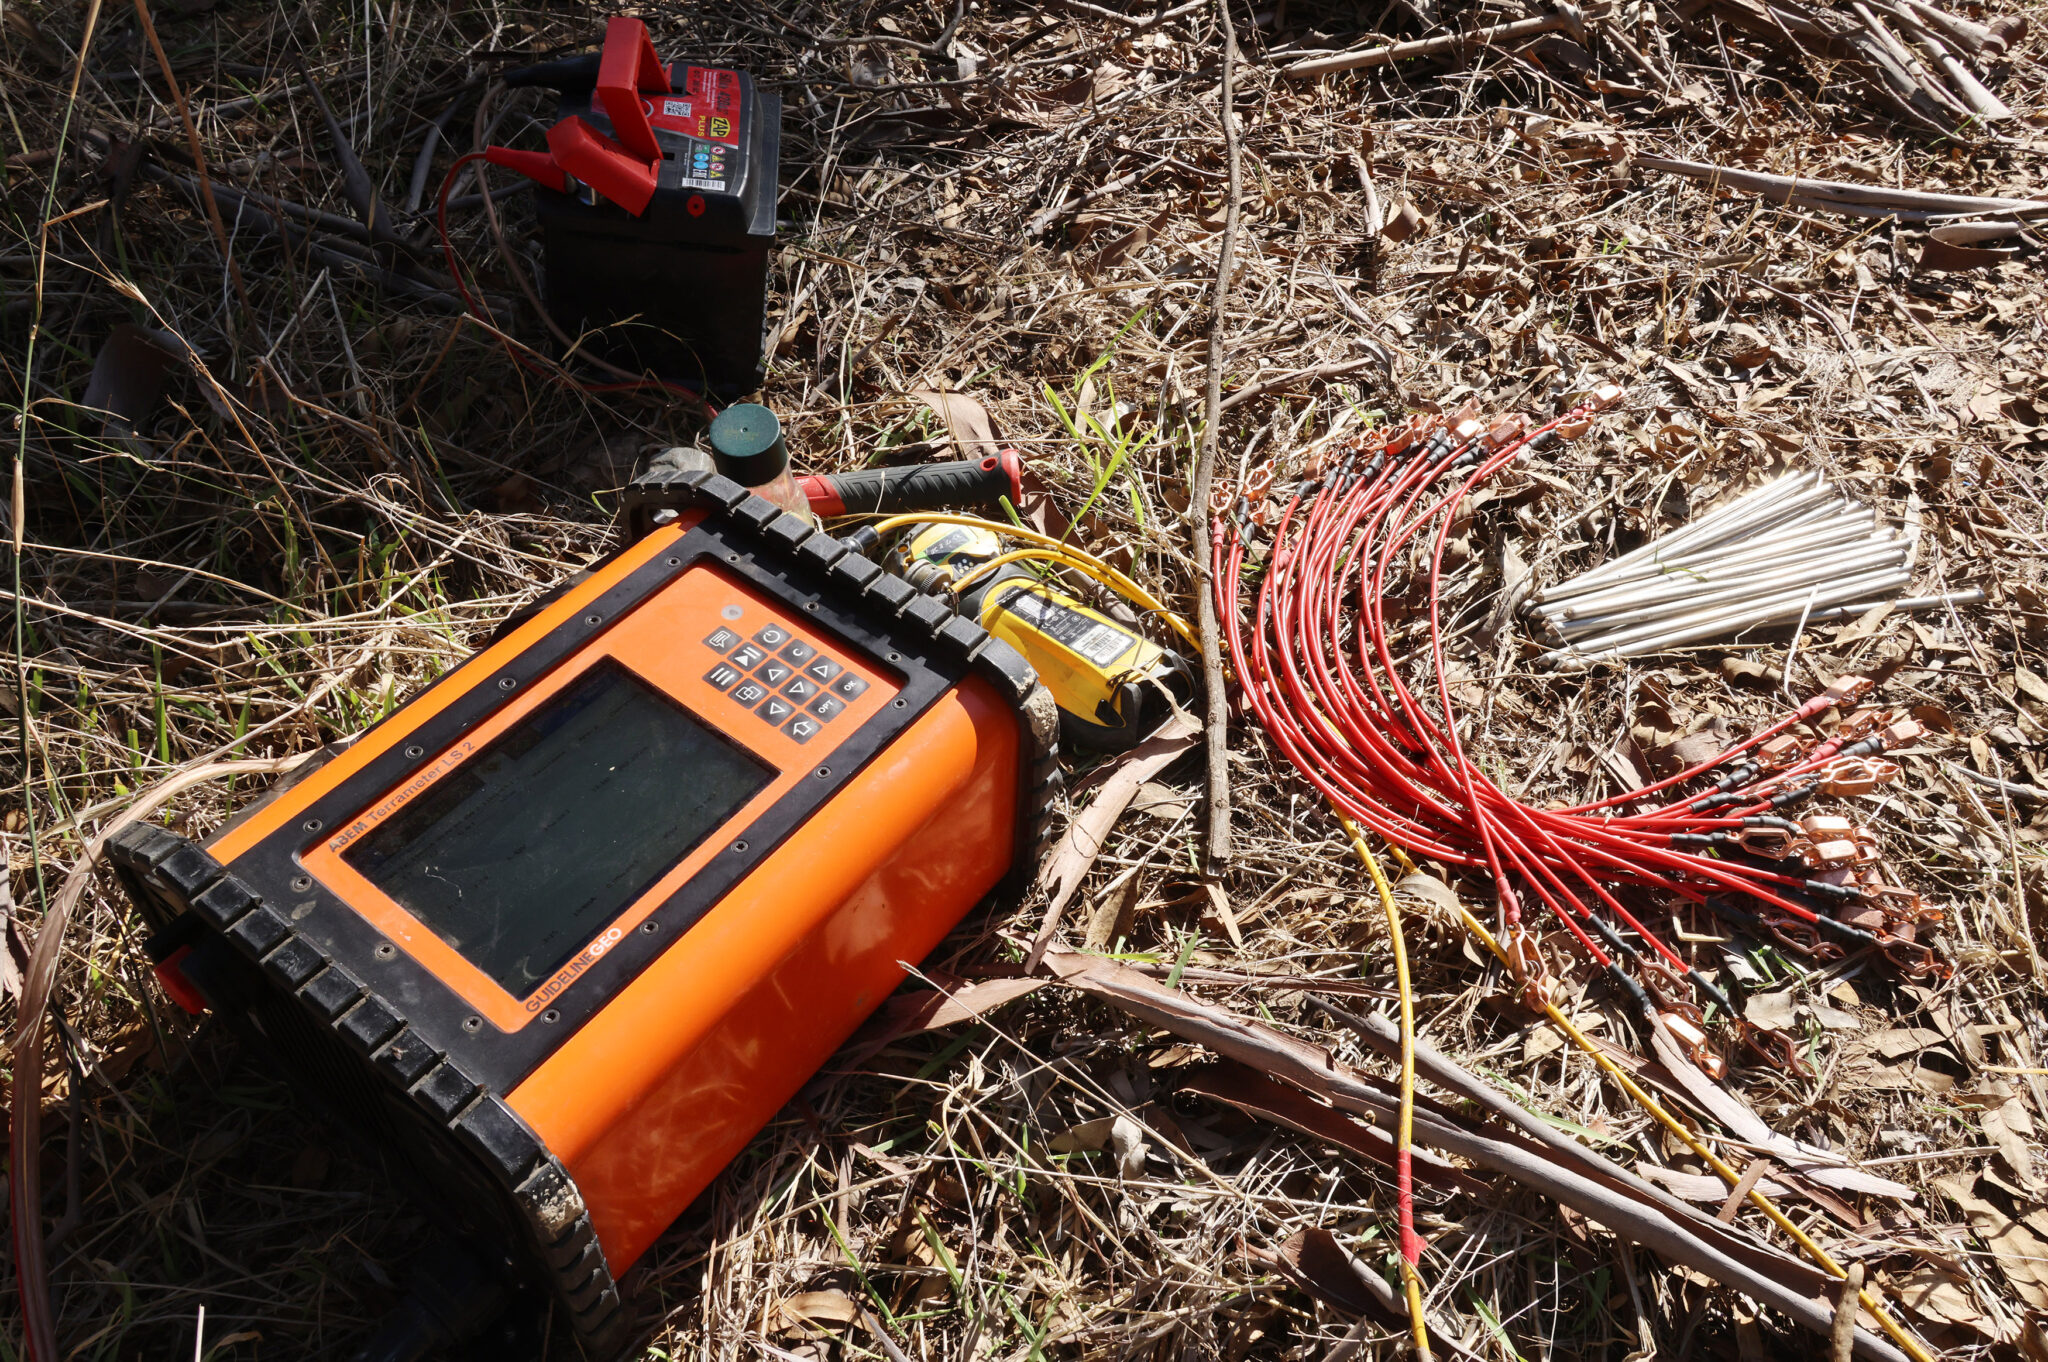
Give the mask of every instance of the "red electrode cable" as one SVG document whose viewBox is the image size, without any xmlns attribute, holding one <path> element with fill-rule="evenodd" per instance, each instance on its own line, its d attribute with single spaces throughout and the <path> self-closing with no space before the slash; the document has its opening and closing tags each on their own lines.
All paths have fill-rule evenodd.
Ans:
<svg viewBox="0 0 2048 1362">
<path fill-rule="evenodd" d="M 1535 809 L 1505 794 L 1466 753 L 1455 722 L 1442 607 L 1443 561 L 1461 503 L 1482 483 L 1559 428 L 1579 429 L 1600 404 L 1588 403 L 1530 430 L 1517 418 L 1488 432 L 1477 422 L 1424 417 L 1363 442 L 1326 478 L 1294 492 L 1281 512 L 1248 627 L 1241 610 L 1245 529 L 1233 516 L 1217 515 L 1212 583 L 1247 704 L 1302 774 L 1356 823 L 1415 851 L 1489 874 L 1512 936 L 1524 893 L 1541 903 L 1590 957 L 1640 991 L 1618 968 L 1624 956 L 1660 987 L 1691 985 L 1716 1002 L 1726 1001 L 1616 890 L 1663 891 L 1698 904 L 1732 893 L 1757 902 L 1787 930 L 1805 931 L 1816 948 L 1878 944 L 1878 937 L 1815 910 L 1800 899 L 1856 900 L 1861 892 L 1776 866 L 1688 850 L 1717 833 L 1729 836 L 1774 812 L 1774 795 L 1800 796 L 1799 778 L 1824 768 L 1846 746 L 1842 737 L 1816 746 L 1773 775 L 1739 766 L 1708 801 L 1696 794 L 1641 813 L 1620 812 L 1734 762 L 1740 755 L 1858 695 L 1868 684 L 1856 679 L 1839 683 L 1714 758 L 1639 790 L 1572 808 Z M 1435 715 L 1407 684 L 1385 613 L 1390 583 L 1409 563 L 1427 590 L 1425 616 Z M 1609 919 L 1640 941 L 1644 955 Z"/>
</svg>

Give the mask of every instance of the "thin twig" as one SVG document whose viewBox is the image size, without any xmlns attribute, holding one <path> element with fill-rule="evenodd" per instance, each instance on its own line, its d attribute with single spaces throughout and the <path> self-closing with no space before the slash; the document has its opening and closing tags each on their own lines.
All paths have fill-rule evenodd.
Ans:
<svg viewBox="0 0 2048 1362">
<path fill-rule="evenodd" d="M 233 255 L 228 235 L 214 196 L 207 162 L 187 102 L 174 76 L 170 61 L 154 26 L 147 0 L 134 0 L 134 7 L 181 120 L 197 175 L 200 195 L 244 318 L 253 328 L 255 314 L 250 302 L 239 266 Z M 229 338 L 231 344 L 239 344 L 231 322 Z"/>
<path fill-rule="evenodd" d="M 1206 734 L 1208 809 L 1206 853 L 1210 874 L 1229 860 L 1231 852 L 1228 752 L 1228 706 L 1221 652 L 1220 628 L 1210 576 L 1211 550 L 1210 506 L 1222 412 L 1221 388 L 1228 306 L 1231 294 L 1235 244 L 1242 208 L 1242 173 L 1234 107 L 1234 79 L 1237 54 L 1235 31 L 1227 0 L 1218 0 L 1218 20 L 1224 36 L 1218 107 L 1229 175 L 1225 221 L 1219 244 L 1218 263 L 1207 342 L 1203 431 L 1194 473 L 1190 512 L 1194 528 L 1198 622 L 1207 704 Z"/>
</svg>

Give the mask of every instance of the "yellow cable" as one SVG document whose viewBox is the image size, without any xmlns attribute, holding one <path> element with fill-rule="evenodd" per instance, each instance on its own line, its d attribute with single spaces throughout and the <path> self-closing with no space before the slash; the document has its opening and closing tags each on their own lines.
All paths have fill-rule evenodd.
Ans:
<svg viewBox="0 0 2048 1362">
<path fill-rule="evenodd" d="M 1109 564 L 1091 554 L 1031 530 L 981 518 L 956 514 L 914 513 L 885 518 L 873 527 L 876 533 L 884 536 L 907 526 L 937 524 L 954 525 L 985 529 L 1000 535 L 1020 540 L 1058 555 L 1056 560 L 1083 572 L 1149 612 L 1157 615 L 1192 646 L 1199 647 L 1198 637 L 1188 623 L 1143 588 Z"/>
<path fill-rule="evenodd" d="M 1136 596 L 1111 579 L 1090 560 L 1078 558 L 1069 550 L 1030 547 L 1001 554 L 978 565 L 960 578 L 951 588 L 957 595 L 1002 566 L 1013 562 L 1039 560 L 1054 562 L 1082 573 L 1158 616 L 1192 646 L 1199 647 L 1198 639 L 1183 619 L 1148 595 Z"/>
<path fill-rule="evenodd" d="M 1658 1122 L 1684 1142 L 1732 1187 L 1740 1182 L 1740 1175 L 1710 1150 L 1604 1054 L 1552 1002 L 1544 1002 L 1545 1015 Z M 1839 1278 L 1847 1277 L 1846 1271 L 1820 1246 L 1778 1209 L 1762 1191 L 1752 1186 L 1746 1198 L 1784 1231 L 1824 1270 Z M 1934 1362 L 1933 1356 L 1894 1319 L 1871 1288 L 1863 1288 L 1858 1299 L 1913 1362 Z M 1467 931 L 1476 937 L 1507 967 L 1513 968 L 1508 954 L 1483 924 L 1459 903 L 1457 911 Z M 1412 862 L 1396 848 L 1396 856 L 1412 871 Z"/>
<path fill-rule="evenodd" d="M 978 564 L 955 581 L 950 588 L 956 594 L 962 593 L 1003 565 L 1019 561 L 1042 560 L 1069 563 L 1068 555 L 1061 550 L 1038 547 L 1028 547 L 1002 553 Z"/>
<path fill-rule="evenodd" d="M 1400 1085 L 1396 1145 L 1397 1164 L 1407 1162 L 1412 1146 L 1415 1085 L 1415 1030 L 1413 996 L 1404 939 L 1392 890 L 1381 865 L 1368 846 L 1359 828 L 1339 810 L 1335 811 L 1356 852 L 1367 867 L 1380 898 L 1386 916 L 1394 956 L 1399 1002 L 1400 1034 Z M 1424 1362 L 1431 1358 L 1418 1266 L 1409 1259 L 1406 1242 L 1401 1244 L 1399 1254 L 1416 1355 Z M 1404 1191 L 1411 1197 L 1410 1222 L 1412 1226 L 1412 1177 Z"/>
</svg>

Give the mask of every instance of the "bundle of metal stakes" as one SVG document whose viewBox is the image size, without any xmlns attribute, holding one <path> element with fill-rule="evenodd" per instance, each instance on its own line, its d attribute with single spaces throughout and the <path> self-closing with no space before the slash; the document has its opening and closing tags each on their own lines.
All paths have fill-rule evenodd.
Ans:
<svg viewBox="0 0 2048 1362">
<path fill-rule="evenodd" d="M 1540 593 L 1527 608 L 1538 628 L 1561 645 L 1536 661 L 1570 670 L 1695 643 L 1730 639 L 1762 626 L 1840 618 L 1873 608 L 1910 582 L 1915 538 L 1881 525 L 1875 512 L 1843 495 L 1817 472 L 1783 476 L 1665 536 Z"/>
</svg>

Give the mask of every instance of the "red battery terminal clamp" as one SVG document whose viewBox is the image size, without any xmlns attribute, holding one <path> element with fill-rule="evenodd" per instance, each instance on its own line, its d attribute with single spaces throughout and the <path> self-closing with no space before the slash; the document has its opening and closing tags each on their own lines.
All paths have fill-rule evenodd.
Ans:
<svg viewBox="0 0 2048 1362">
<path fill-rule="evenodd" d="M 574 114 L 548 129 L 546 153 L 491 146 L 483 153 L 488 162 L 517 172 L 556 192 L 567 192 L 572 178 L 637 217 L 645 210 L 656 189 L 662 154 L 648 117 L 647 98 L 673 93 L 668 71 L 657 54 L 644 23 L 635 17 L 615 16 L 608 20 L 595 89 L 595 102 L 602 107 L 613 125 L 614 137 L 608 137 L 587 120 Z"/>
</svg>

